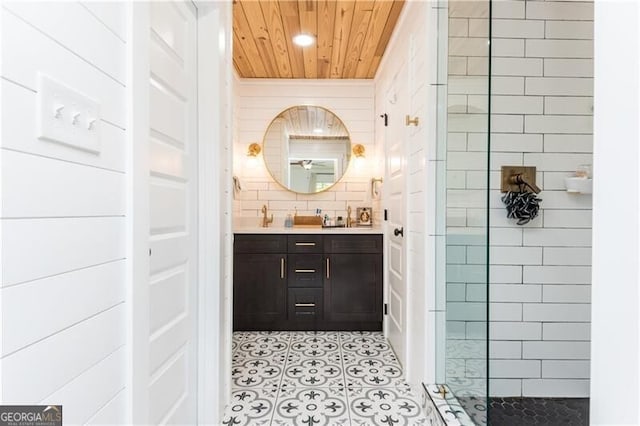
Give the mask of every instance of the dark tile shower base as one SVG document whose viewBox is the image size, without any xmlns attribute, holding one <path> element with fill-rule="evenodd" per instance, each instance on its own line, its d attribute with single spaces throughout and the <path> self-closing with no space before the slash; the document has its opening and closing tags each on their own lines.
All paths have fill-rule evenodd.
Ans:
<svg viewBox="0 0 640 426">
<path fill-rule="evenodd" d="M 589 398 L 489 398 L 489 411 L 484 401 L 476 398 L 458 398 L 458 399 L 469 415 L 478 425 L 503 426 L 537 425 L 558 426 L 564 425 L 571 426 L 589 426 Z"/>
</svg>

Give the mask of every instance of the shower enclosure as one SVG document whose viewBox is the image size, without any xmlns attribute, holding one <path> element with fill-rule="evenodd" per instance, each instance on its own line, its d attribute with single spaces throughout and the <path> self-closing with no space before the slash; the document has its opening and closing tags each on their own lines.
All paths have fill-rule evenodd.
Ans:
<svg viewBox="0 0 640 426">
<path fill-rule="evenodd" d="M 526 424 L 534 420 L 547 424 L 588 424 L 590 372 L 591 262 L 591 189 L 578 193 L 567 187 L 564 179 L 577 176 L 589 184 L 593 147 L 593 1 L 530 1 L 448 0 L 442 7 L 438 22 L 439 46 L 438 61 L 446 78 L 438 100 L 438 140 L 443 164 L 437 176 L 438 233 L 436 294 L 439 308 L 437 327 L 437 383 L 445 385 L 438 390 L 453 408 L 444 413 L 465 424 Z M 508 218 L 501 197 L 501 167 L 523 166 L 537 169 L 532 175 L 542 190 L 540 215 L 526 224 Z"/>
<path fill-rule="evenodd" d="M 446 154 L 446 160 L 438 177 L 438 217 L 446 219 L 439 225 L 442 233 L 437 252 L 437 299 L 443 303 L 444 310 L 439 317 L 438 330 L 437 383 L 447 384 L 441 390 L 451 405 L 460 404 L 474 423 L 486 425 L 486 402 L 488 394 L 488 343 L 489 223 L 490 135 L 489 131 L 490 73 L 490 1 L 449 0 L 448 7 L 439 20 L 439 62 L 446 64 L 447 85 L 442 88 L 438 111 L 440 115 L 438 135 L 447 142 L 440 145 Z"/>
</svg>

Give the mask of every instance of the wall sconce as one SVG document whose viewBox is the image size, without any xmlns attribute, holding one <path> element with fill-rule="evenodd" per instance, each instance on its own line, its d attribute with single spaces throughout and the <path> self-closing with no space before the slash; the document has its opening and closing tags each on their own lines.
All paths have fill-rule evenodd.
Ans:
<svg viewBox="0 0 640 426">
<path fill-rule="evenodd" d="M 256 157 L 260 154 L 261 150 L 261 146 L 257 143 L 251 143 L 248 148 L 247 156 L 250 157 Z"/>
<path fill-rule="evenodd" d="M 353 154 L 355 155 L 356 159 L 364 159 L 365 155 L 365 147 L 361 144 L 355 144 L 352 149 Z"/>
<path fill-rule="evenodd" d="M 246 165 L 250 168 L 254 168 L 258 166 L 258 156 L 261 152 L 262 151 L 261 146 L 257 143 L 251 143 L 248 148 L 247 155 L 247 161 Z"/>
</svg>

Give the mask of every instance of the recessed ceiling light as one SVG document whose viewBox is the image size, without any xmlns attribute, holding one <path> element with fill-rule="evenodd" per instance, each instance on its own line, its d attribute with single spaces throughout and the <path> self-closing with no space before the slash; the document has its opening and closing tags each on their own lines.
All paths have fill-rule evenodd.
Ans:
<svg viewBox="0 0 640 426">
<path fill-rule="evenodd" d="M 315 39 L 312 35 L 306 34 L 299 34 L 293 37 L 293 42 L 297 45 L 302 47 L 306 47 L 310 46 L 314 43 Z"/>
<path fill-rule="evenodd" d="M 313 131 L 313 133 L 318 133 L 316 134 L 323 133 L 323 129 L 321 128 L 314 128 Z"/>
</svg>

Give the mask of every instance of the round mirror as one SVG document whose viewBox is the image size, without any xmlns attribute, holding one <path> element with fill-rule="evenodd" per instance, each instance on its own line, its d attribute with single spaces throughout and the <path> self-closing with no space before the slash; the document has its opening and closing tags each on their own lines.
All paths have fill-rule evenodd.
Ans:
<svg viewBox="0 0 640 426">
<path fill-rule="evenodd" d="M 340 180 L 346 171 L 351 157 L 351 141 L 346 127 L 337 116 L 325 108 L 314 106 L 294 106 L 280 113 L 270 124 L 265 134 L 263 142 L 263 156 L 267 170 L 277 182 L 289 190 L 299 193 L 315 193 L 323 191 L 331 187 Z"/>
</svg>

